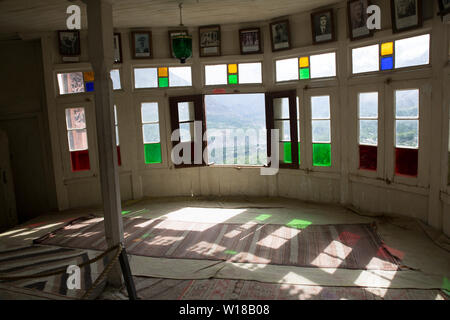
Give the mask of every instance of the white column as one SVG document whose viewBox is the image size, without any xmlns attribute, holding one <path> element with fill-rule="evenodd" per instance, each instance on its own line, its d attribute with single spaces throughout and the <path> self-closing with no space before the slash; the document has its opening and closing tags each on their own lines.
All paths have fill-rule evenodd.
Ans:
<svg viewBox="0 0 450 320">
<path fill-rule="evenodd" d="M 118 173 L 116 143 L 115 138 L 112 84 L 110 73 L 113 63 L 113 36 L 112 5 L 110 0 L 84 0 L 87 5 L 89 58 L 95 74 L 95 103 L 96 121 L 101 188 L 103 203 L 106 243 L 111 247 L 123 241 L 123 228 L 121 214 L 121 206 L 120 187 Z M 122 284 L 120 266 L 117 262 L 110 274 L 108 280 L 112 285 L 117 286 Z"/>
</svg>

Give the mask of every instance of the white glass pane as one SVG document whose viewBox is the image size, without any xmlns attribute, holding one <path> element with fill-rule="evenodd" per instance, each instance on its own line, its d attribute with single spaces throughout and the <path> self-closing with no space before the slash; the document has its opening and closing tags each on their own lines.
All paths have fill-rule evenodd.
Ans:
<svg viewBox="0 0 450 320">
<path fill-rule="evenodd" d="M 367 72 L 379 71 L 379 44 L 358 48 L 352 49 L 352 69 L 354 74 L 360 73 Z"/>
<path fill-rule="evenodd" d="M 290 124 L 289 120 L 276 120 L 275 123 L 275 129 L 279 129 L 279 141 L 291 141 L 290 128 Z"/>
<path fill-rule="evenodd" d="M 238 63 L 239 84 L 254 83 L 262 83 L 262 70 L 261 63 L 240 63 L 239 65 Z"/>
<path fill-rule="evenodd" d="M 158 103 L 142 103 L 141 107 L 142 117 L 142 121 L 143 123 L 152 122 L 157 122 L 159 121 L 158 112 Z"/>
<path fill-rule="evenodd" d="M 192 82 L 191 67 L 169 67 L 169 86 L 172 87 L 188 86 L 192 86 Z"/>
<path fill-rule="evenodd" d="M 419 90 L 400 90 L 396 92 L 396 118 L 418 118 L 419 114 Z"/>
<path fill-rule="evenodd" d="M 311 74 L 311 78 L 332 77 L 336 76 L 336 54 L 334 53 L 330 53 L 310 56 Z M 297 70 L 298 73 L 298 67 Z"/>
<path fill-rule="evenodd" d="M 69 94 L 76 93 L 85 92 L 83 76 L 83 72 L 75 72 L 71 73 L 60 73 L 57 75 L 59 90 L 60 95 L 64 94 Z"/>
<path fill-rule="evenodd" d="M 312 137 L 313 143 L 325 142 L 327 143 L 331 142 L 330 120 L 316 120 L 312 121 Z"/>
<path fill-rule="evenodd" d="M 160 138 L 159 125 L 157 124 L 144 124 L 143 127 L 143 136 L 144 144 L 151 143 L 158 143 L 160 142 Z"/>
<path fill-rule="evenodd" d="M 359 118 L 378 118 L 378 93 L 376 92 L 372 92 L 370 93 L 360 93 L 359 96 Z"/>
<path fill-rule="evenodd" d="M 418 148 L 418 140 L 419 134 L 418 130 L 419 126 L 419 120 L 396 120 L 396 147 L 405 147 Z"/>
<path fill-rule="evenodd" d="M 179 124 L 180 134 L 180 142 L 186 142 L 193 141 L 194 131 L 194 123 L 192 122 L 188 122 L 190 123 L 181 123 Z"/>
<path fill-rule="evenodd" d="M 359 137 L 360 135 L 359 143 L 365 145 L 377 145 L 378 133 L 378 120 L 360 120 Z"/>
<path fill-rule="evenodd" d="M 134 70 L 134 74 L 135 88 L 157 88 L 158 86 L 157 72 L 157 68 L 135 68 Z"/>
<path fill-rule="evenodd" d="M 65 110 L 66 120 L 67 130 L 73 129 L 82 129 L 86 128 L 86 125 L 85 112 L 84 108 L 69 108 Z"/>
<path fill-rule="evenodd" d="M 114 120 L 115 118 L 114 124 L 116 125 L 118 124 L 117 115 L 117 108 L 115 104 L 114 107 Z"/>
<path fill-rule="evenodd" d="M 118 126 L 115 126 L 116 136 L 116 146 L 119 146 L 120 142 L 119 141 L 119 133 Z"/>
<path fill-rule="evenodd" d="M 114 69 L 110 71 L 110 76 L 112 80 L 113 86 L 113 90 L 119 90 L 121 89 L 120 72 L 118 69 Z"/>
<path fill-rule="evenodd" d="M 317 96 L 315 97 L 311 97 L 312 119 L 329 119 L 330 117 L 330 97 L 328 96 Z"/>
<path fill-rule="evenodd" d="M 82 129 L 80 130 L 76 130 L 68 131 L 68 135 L 69 149 L 71 151 L 88 150 L 87 130 L 86 129 Z"/>
<path fill-rule="evenodd" d="M 299 102 L 299 98 L 297 95 L 296 99 L 297 111 L 297 118 L 298 122 L 297 120 L 298 141 L 300 141 L 300 111 L 299 107 L 300 109 Z"/>
<path fill-rule="evenodd" d="M 297 80 L 299 79 L 299 69 L 298 58 L 294 58 L 290 59 L 278 60 L 276 62 L 276 81 L 278 82 L 282 81 Z"/>
<path fill-rule="evenodd" d="M 194 103 L 192 102 L 182 102 L 178 103 L 178 110 L 179 122 L 188 121 L 193 121 L 195 120 L 194 107 Z"/>
<path fill-rule="evenodd" d="M 289 119 L 289 98 L 274 98 L 273 101 L 274 115 L 274 119 Z"/>
<path fill-rule="evenodd" d="M 395 68 L 409 67 L 427 64 L 429 63 L 430 34 L 395 41 Z"/>
<path fill-rule="evenodd" d="M 223 64 L 219 65 L 209 65 L 205 66 L 205 84 L 208 85 L 225 85 L 228 83 L 227 80 L 227 66 L 226 64 Z"/>
</svg>

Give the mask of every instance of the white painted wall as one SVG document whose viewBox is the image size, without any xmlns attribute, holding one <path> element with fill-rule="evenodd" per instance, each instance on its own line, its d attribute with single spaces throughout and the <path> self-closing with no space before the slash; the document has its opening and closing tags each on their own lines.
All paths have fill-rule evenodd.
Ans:
<svg viewBox="0 0 450 320">
<path fill-rule="evenodd" d="M 118 109 L 122 162 L 120 170 L 122 200 L 171 195 L 213 195 L 280 196 L 329 203 L 352 205 L 365 211 L 395 213 L 418 218 L 450 234 L 450 190 L 447 186 L 449 73 L 448 60 L 449 26 L 444 26 L 428 7 L 427 13 L 434 18 L 425 20 L 423 29 L 393 35 L 390 28 L 390 11 L 387 0 L 373 1 L 382 7 L 382 31 L 376 33 L 374 38 L 352 42 L 347 39 L 346 3 L 342 2 L 334 6 L 339 41 L 313 47 L 311 37 L 310 12 L 289 16 L 293 49 L 273 54 L 270 48 L 269 20 L 257 23 L 222 26 L 222 57 L 199 59 L 197 49 L 188 64 L 192 65 L 193 87 L 189 89 L 151 89 L 134 91 L 132 87 L 132 66 L 164 66 L 177 65 L 176 61 L 169 58 L 167 28 L 152 28 L 154 59 L 137 61 L 130 58 L 130 30 L 121 28 L 124 64 L 119 65 L 123 90 L 113 93 Z M 277 176 L 260 176 L 258 168 L 212 167 L 174 169 L 170 161 L 170 123 L 167 97 L 201 93 L 211 93 L 212 89 L 203 87 L 203 64 L 224 62 L 263 61 L 263 86 L 239 86 L 239 92 L 258 92 L 296 89 L 300 100 L 301 136 L 305 137 L 310 127 L 307 115 L 307 99 L 310 95 L 328 93 L 332 95 L 333 149 L 333 164 L 331 168 L 316 168 L 311 166 L 310 154 L 302 152 L 302 164 L 299 170 L 281 170 Z M 45 34 L 42 38 L 47 99 L 59 208 L 63 209 L 101 204 L 95 141 L 93 95 L 57 96 L 56 72 L 75 70 L 89 70 L 86 30 L 82 30 L 82 48 L 81 63 L 63 65 L 57 51 L 56 32 Z M 372 43 L 377 40 L 391 40 L 427 32 L 432 35 L 431 66 L 387 73 L 359 76 L 351 76 L 351 48 Z M 423 92 L 421 99 L 421 145 L 418 178 L 400 178 L 393 175 L 393 143 L 392 91 L 405 86 L 421 87 Z M 379 171 L 375 175 L 357 171 L 356 132 L 356 107 L 354 97 L 357 91 L 376 87 L 384 106 L 384 131 L 385 141 L 379 157 Z M 285 84 L 274 84 L 274 59 L 319 53 L 330 50 L 337 50 L 338 72 L 336 79 L 304 81 Z M 85 105 L 87 112 L 92 171 L 86 173 L 70 173 L 63 112 L 66 105 L 73 106 Z M 139 116 L 139 104 L 145 101 L 157 101 L 160 106 L 160 122 L 163 147 L 163 165 L 144 165 Z M 263 34 L 264 55 L 239 56 L 238 30 L 242 28 L 260 26 Z M 198 48 L 197 29 L 191 28 L 194 48 Z M 234 88 L 226 88 L 227 92 L 233 92 Z"/>
</svg>

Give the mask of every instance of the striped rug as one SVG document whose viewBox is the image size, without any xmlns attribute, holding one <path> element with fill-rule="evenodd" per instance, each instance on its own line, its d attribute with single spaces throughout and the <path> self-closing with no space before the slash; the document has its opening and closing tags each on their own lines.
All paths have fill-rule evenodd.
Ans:
<svg viewBox="0 0 450 320">
<path fill-rule="evenodd" d="M 243 224 L 207 223 L 166 220 L 150 220 L 139 218 L 123 218 L 125 245 L 129 254 L 154 257 L 214 260 L 225 260 L 233 262 L 286 265 L 306 267 L 391 270 L 399 270 L 399 260 L 388 251 L 372 225 L 366 224 L 290 226 L 284 225 L 248 223 Z M 34 242 L 65 247 L 106 250 L 103 218 L 96 217 L 77 221 L 43 237 Z"/>
<path fill-rule="evenodd" d="M 97 252 L 67 248 L 59 247 L 32 245 L 34 246 L 20 247 L 0 251 L 0 274 L 3 276 L 21 276 L 42 273 L 46 273 L 54 271 L 62 267 L 67 267 L 70 265 L 78 265 L 91 259 L 101 254 Z M 81 289 L 67 289 L 67 281 L 69 274 L 65 273 L 48 277 L 31 279 L 10 281 L 11 280 L 0 281 L 3 288 L 11 287 L 31 289 L 44 293 L 48 293 L 60 298 L 79 299 L 92 285 L 95 280 L 103 270 L 108 258 L 104 257 L 107 259 L 102 259 L 92 264 L 86 266 L 80 269 Z M 97 293 L 93 292 L 91 299 L 94 298 Z"/>
</svg>

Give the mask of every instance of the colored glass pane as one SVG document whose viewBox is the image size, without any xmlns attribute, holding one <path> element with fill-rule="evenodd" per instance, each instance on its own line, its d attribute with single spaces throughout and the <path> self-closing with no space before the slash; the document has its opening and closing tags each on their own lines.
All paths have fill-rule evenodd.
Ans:
<svg viewBox="0 0 450 320">
<path fill-rule="evenodd" d="M 156 143 L 152 144 L 145 144 L 144 147 L 145 163 L 148 164 L 160 163 L 162 162 L 161 157 L 161 147 L 160 143 Z"/>
<path fill-rule="evenodd" d="M 71 163 L 72 171 L 74 172 L 90 170 L 89 151 L 87 150 L 82 150 L 78 151 L 74 151 L 70 153 L 71 157 Z"/>
<path fill-rule="evenodd" d="M 85 84 L 86 88 L 86 92 L 93 92 L 94 90 L 94 82 L 86 82 Z"/>
<path fill-rule="evenodd" d="M 236 74 L 232 75 L 230 75 L 228 76 L 229 84 L 237 84 L 238 82 L 238 78 Z"/>
<path fill-rule="evenodd" d="M 375 146 L 360 145 L 359 148 L 359 169 L 369 170 L 376 171 L 377 169 L 377 147 Z"/>
<path fill-rule="evenodd" d="M 283 145 L 283 162 L 286 163 L 292 163 L 292 159 L 291 144 L 290 142 L 284 142 Z"/>
<path fill-rule="evenodd" d="M 238 70 L 237 68 L 237 64 L 228 64 L 228 73 L 231 74 L 236 74 Z"/>
<path fill-rule="evenodd" d="M 394 45 L 393 47 L 393 42 L 386 42 L 388 43 L 383 43 L 381 46 L 381 54 L 382 56 L 393 55 L 393 51 Z"/>
<path fill-rule="evenodd" d="M 316 166 L 322 166 L 327 167 L 331 166 L 331 144 L 313 144 L 313 165 Z"/>
<path fill-rule="evenodd" d="M 94 80 L 94 72 L 92 71 L 88 72 L 83 72 L 83 77 L 85 82 L 95 81 Z"/>
<path fill-rule="evenodd" d="M 395 173 L 398 175 L 417 176 L 418 172 L 418 149 L 395 148 L 395 153 L 396 157 L 395 162 Z"/>
<path fill-rule="evenodd" d="M 118 166 L 121 166 L 121 157 L 120 146 L 117 146 L 117 154 L 118 162 Z"/>
<path fill-rule="evenodd" d="M 159 85 L 159 87 L 162 88 L 164 87 L 168 87 L 169 83 L 168 82 L 168 78 L 160 78 L 158 79 Z"/>
<path fill-rule="evenodd" d="M 393 57 L 392 56 L 390 57 L 385 57 L 381 59 L 381 70 L 389 70 L 393 69 L 394 63 Z"/>
<path fill-rule="evenodd" d="M 309 57 L 301 57 L 299 60 L 299 67 L 302 68 L 309 67 Z"/>
<path fill-rule="evenodd" d="M 309 79 L 310 77 L 310 69 L 308 68 L 303 68 L 301 69 L 300 70 L 300 80 Z"/>
<path fill-rule="evenodd" d="M 160 67 L 162 68 L 158 68 L 158 77 L 168 77 L 168 68 L 166 67 Z"/>
</svg>

